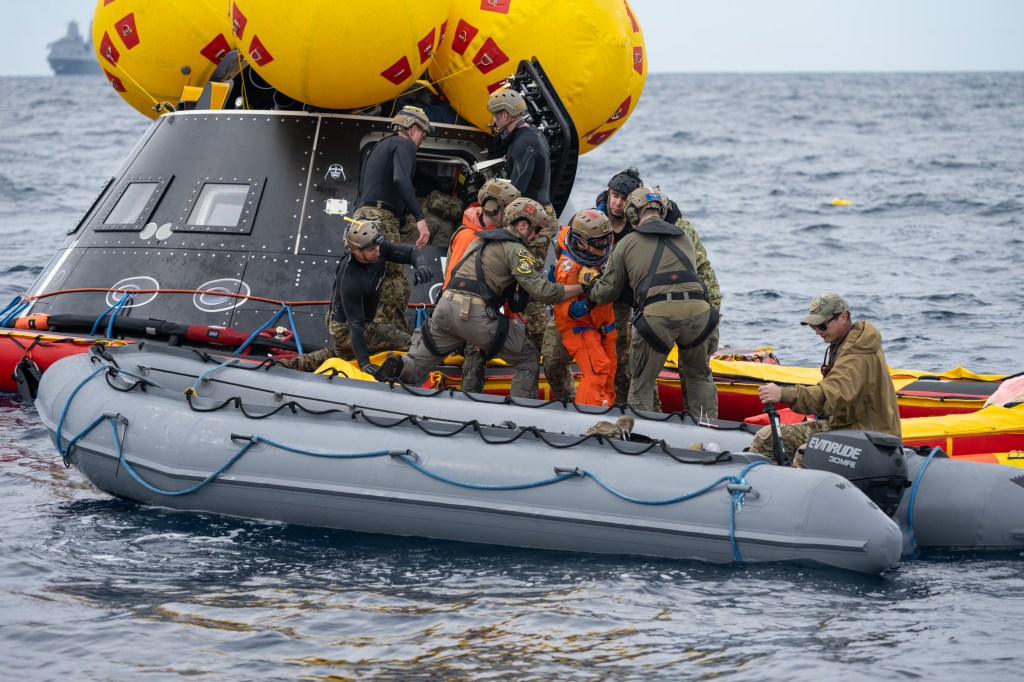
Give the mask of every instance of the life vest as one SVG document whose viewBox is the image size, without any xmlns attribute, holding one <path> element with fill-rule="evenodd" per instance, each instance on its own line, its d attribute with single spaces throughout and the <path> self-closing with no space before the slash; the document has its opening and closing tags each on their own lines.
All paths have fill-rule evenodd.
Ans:
<svg viewBox="0 0 1024 682">
<path fill-rule="evenodd" d="M 479 232 L 485 229 L 482 220 L 482 209 L 478 203 L 473 203 L 463 214 L 463 221 L 453 234 L 447 256 L 447 268 L 444 279 L 443 288 L 448 288 L 451 275 L 455 270 L 454 266 L 460 262 L 463 256 Z"/>
</svg>

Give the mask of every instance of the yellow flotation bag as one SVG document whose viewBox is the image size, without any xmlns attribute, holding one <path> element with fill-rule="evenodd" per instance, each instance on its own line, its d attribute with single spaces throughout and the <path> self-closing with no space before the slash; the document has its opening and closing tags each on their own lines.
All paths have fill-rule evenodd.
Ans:
<svg viewBox="0 0 1024 682">
<path fill-rule="evenodd" d="M 176 0 L 172 2 L 154 2 L 150 0 L 97 0 L 92 23 L 92 39 L 98 60 L 108 81 L 124 100 L 145 116 L 153 119 L 161 112 L 153 108 L 163 102 L 176 105 L 185 86 L 202 87 L 210 78 L 222 57 L 230 51 L 227 14 L 218 10 L 219 5 L 205 0 Z"/>
<path fill-rule="evenodd" d="M 448 0 L 397 2 L 342 0 L 307 0 L 285 3 L 278 0 L 232 0 L 231 19 L 236 45 L 246 61 L 269 84 L 292 99 L 319 107 L 335 109 L 350 109 L 370 106 L 396 97 L 423 74 L 440 41 L 449 8 Z"/>
<path fill-rule="evenodd" d="M 428 72 L 460 114 L 482 130 L 493 120 L 486 107 L 489 94 L 499 88 L 505 79 L 516 72 L 519 61 L 537 56 L 574 122 L 580 139 L 580 154 L 592 150 L 617 131 L 633 111 L 641 95 L 648 69 L 642 30 L 627 0 L 452 0 L 444 39 Z"/>
</svg>

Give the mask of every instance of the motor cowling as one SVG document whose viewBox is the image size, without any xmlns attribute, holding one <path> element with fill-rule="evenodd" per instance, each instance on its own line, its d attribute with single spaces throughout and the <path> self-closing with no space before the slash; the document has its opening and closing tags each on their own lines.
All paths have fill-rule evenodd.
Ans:
<svg viewBox="0 0 1024 682">
<path fill-rule="evenodd" d="M 893 516 L 900 503 L 905 490 L 910 485 L 901 439 L 893 435 L 876 432 L 852 430 L 837 430 L 812 435 L 805 449 L 802 463 L 805 468 L 827 471 L 843 476 L 863 492 L 889 516 Z"/>
</svg>

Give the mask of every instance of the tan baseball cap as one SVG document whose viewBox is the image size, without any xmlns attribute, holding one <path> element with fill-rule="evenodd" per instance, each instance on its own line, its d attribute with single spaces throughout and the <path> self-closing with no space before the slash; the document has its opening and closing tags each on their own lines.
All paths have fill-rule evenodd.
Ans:
<svg viewBox="0 0 1024 682">
<path fill-rule="evenodd" d="M 845 299 L 837 293 L 829 291 L 821 294 L 812 300 L 809 307 L 809 313 L 801 322 L 802 325 L 816 326 L 824 323 L 843 312 L 849 312 L 849 307 Z"/>
</svg>

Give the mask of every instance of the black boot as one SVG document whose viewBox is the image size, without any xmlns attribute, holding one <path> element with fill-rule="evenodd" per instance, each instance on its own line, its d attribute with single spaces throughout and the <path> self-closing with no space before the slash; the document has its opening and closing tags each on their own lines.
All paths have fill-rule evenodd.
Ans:
<svg viewBox="0 0 1024 682">
<path fill-rule="evenodd" d="M 402 356 L 398 355 L 394 355 L 386 358 L 381 364 L 379 369 L 376 374 L 377 380 L 382 382 L 389 381 L 399 380 L 404 366 L 404 361 Z"/>
</svg>

